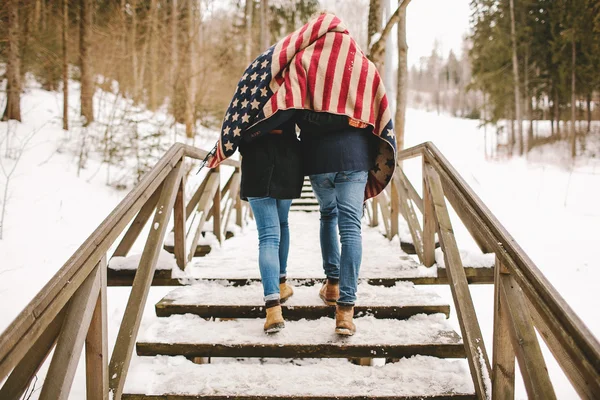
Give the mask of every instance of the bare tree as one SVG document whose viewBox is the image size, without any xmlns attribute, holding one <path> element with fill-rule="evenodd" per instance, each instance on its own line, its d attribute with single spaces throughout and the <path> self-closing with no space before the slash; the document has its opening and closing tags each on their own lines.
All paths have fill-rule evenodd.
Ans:
<svg viewBox="0 0 600 400">
<path fill-rule="evenodd" d="M 189 139 L 194 137 L 194 119 L 196 80 L 195 58 L 196 38 L 196 21 L 195 0 L 188 0 L 188 17 L 187 15 L 188 41 L 189 47 L 187 57 L 187 70 L 188 82 L 186 86 L 185 122 L 186 128 L 186 135 Z"/>
<path fill-rule="evenodd" d="M 62 28 L 63 60 L 63 130 L 69 130 L 68 111 L 68 66 L 68 29 L 69 22 L 68 11 L 68 0 L 63 0 L 63 24 Z"/>
<path fill-rule="evenodd" d="M 512 54 L 512 58 L 514 82 L 515 110 L 517 125 L 517 132 L 519 143 L 519 154 L 523 156 L 523 131 L 522 126 L 521 101 L 520 87 L 519 70 L 517 52 L 517 44 L 515 22 L 515 13 L 514 0 L 509 0 L 510 6 L 511 28 Z"/>
<path fill-rule="evenodd" d="M 576 54 L 575 27 L 571 31 L 572 62 L 571 81 L 571 130 L 570 134 L 571 138 L 571 154 L 572 158 L 576 158 L 576 128 L 575 124 L 576 120 Z"/>
<path fill-rule="evenodd" d="M 382 5 L 380 0 L 370 0 L 369 3 L 368 26 L 368 33 L 367 44 L 369 48 L 374 41 L 376 34 L 380 32 L 382 24 Z"/>
<path fill-rule="evenodd" d="M 158 22 L 157 0 L 151 0 L 150 7 L 150 72 L 149 108 L 154 111 L 157 107 L 157 80 L 158 82 L 157 69 L 158 60 L 157 58 L 158 42 L 157 38 Z"/>
<path fill-rule="evenodd" d="M 248 65 L 252 60 L 252 42 L 253 44 L 252 35 L 252 21 L 254 4 L 253 0 L 246 0 L 245 7 L 245 42 L 244 40 L 245 48 L 245 58 Z"/>
<path fill-rule="evenodd" d="M 178 0 L 172 0 L 171 5 L 171 21 L 170 25 L 171 33 L 171 60 L 170 64 L 171 68 L 170 75 L 171 100 L 171 104 L 174 104 L 176 97 L 176 83 L 178 67 L 179 63 L 178 58 Z"/>
<path fill-rule="evenodd" d="M 5 121 L 12 119 L 21 121 L 20 99 L 21 87 L 19 44 L 20 37 L 19 30 L 19 16 L 18 14 L 19 0 L 7 0 L 8 12 L 8 59 L 6 72 L 7 80 L 7 101 L 6 108 L 3 115 L 2 120 Z"/>
<path fill-rule="evenodd" d="M 407 83 L 408 69 L 408 57 L 407 59 L 408 46 L 406 40 L 406 7 L 400 9 L 397 29 L 398 41 L 398 68 L 396 100 L 396 110 L 394 123 L 396 138 L 396 146 L 398 150 L 402 150 L 404 146 L 404 139 L 405 119 L 408 87 Z"/>
<path fill-rule="evenodd" d="M 93 4 L 92 0 L 81 0 L 80 5 L 80 56 L 81 78 L 81 115 L 86 119 L 85 124 L 86 125 L 94 121 L 93 104 L 93 97 L 95 89 L 91 61 L 91 38 L 93 18 Z"/>
<path fill-rule="evenodd" d="M 269 9 L 268 0 L 261 0 L 260 17 L 260 43 L 261 51 L 265 50 L 269 47 L 270 43 L 269 26 Z"/>
<path fill-rule="evenodd" d="M 390 33 L 394 25 L 398 22 L 400 15 L 401 10 L 406 8 L 410 2 L 410 0 L 400 0 L 398 7 L 395 11 L 390 17 L 384 27 L 381 33 L 373 43 L 369 45 L 368 57 L 377 67 L 381 66 L 384 53 L 386 40 Z M 372 40 L 373 36 L 369 33 L 369 40 Z"/>
</svg>

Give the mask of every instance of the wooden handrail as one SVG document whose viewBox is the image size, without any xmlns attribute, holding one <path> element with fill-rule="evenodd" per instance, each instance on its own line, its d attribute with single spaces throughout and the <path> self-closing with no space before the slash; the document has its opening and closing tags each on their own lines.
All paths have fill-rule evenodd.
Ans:
<svg viewBox="0 0 600 400">
<path fill-rule="evenodd" d="M 125 256 L 153 212 L 156 227 L 160 221 L 160 230 L 152 229 L 146 245 L 144 255 L 151 265 L 155 265 L 159 247 L 162 243 L 171 211 L 175 208 L 177 233 L 175 248 L 181 250 L 184 246 L 182 234 L 185 230 L 186 210 L 183 203 L 183 163 L 186 157 L 201 161 L 208 155 L 207 151 L 176 142 L 158 162 L 125 197 L 7 328 L 0 336 L 0 382 L 4 381 L 0 394 L 19 397 L 56 343 L 61 346 L 54 353 L 49 377 L 42 388 L 42 395 L 48 398 L 66 398 L 71 385 L 76 357 L 81 353 L 82 340 L 90 341 L 86 351 L 92 356 L 88 362 L 88 393 L 99 393 L 107 383 L 106 324 L 105 305 L 107 252 L 129 224 L 129 228 L 115 254 Z M 141 294 L 130 296 L 130 303 L 135 302 L 128 330 L 136 333 L 150 280 L 148 276 L 154 271 L 152 266 L 145 269 L 146 276 L 140 282 L 138 290 Z M 123 339 L 116 344 L 131 353 L 132 345 L 127 334 L 122 334 Z M 223 212 L 219 209 L 215 218 L 215 230 L 222 231 L 220 220 Z M 234 160 L 226 160 L 221 164 L 239 169 L 241 162 Z M 177 253 L 178 264 L 183 267 L 186 257 Z M 113 383 L 118 393 L 122 388 L 123 380 Z M 118 368 L 119 378 L 124 378 L 127 372 Z M 85 314 L 86 323 L 76 324 Z M 238 196 L 237 188 L 229 196 Z M 236 219 L 240 224 L 243 218 L 239 214 Z M 236 207 L 238 214 L 243 212 L 242 207 Z M 114 365 L 111 371 L 111 381 L 115 371 Z M 220 184 L 217 180 L 216 185 L 217 193 Z M 90 286 L 92 274 L 94 285 Z M 119 356 L 129 358 L 130 354 Z M 76 297 L 80 300 L 69 302 Z M 154 213 L 156 207 L 162 209 Z"/>
<path fill-rule="evenodd" d="M 420 156 L 440 177 L 446 198 L 453 206 L 460 218 L 484 252 L 495 252 L 499 264 L 504 266 L 510 278 L 503 278 L 497 274 L 495 285 L 505 285 L 498 296 L 503 296 L 506 291 L 506 282 L 511 282 L 520 289 L 526 298 L 520 305 L 528 304 L 524 316 L 512 315 L 513 321 L 529 322 L 536 327 L 575 388 L 582 397 L 592 398 L 594 393 L 600 393 L 600 343 L 534 263 L 439 150 L 432 142 L 426 142 L 398 153 L 398 162 Z M 526 378 L 526 386 L 529 390 L 540 389 L 544 378 Z M 538 352 L 517 352 L 517 358 L 520 364 L 527 366 L 531 355 Z M 427 233 L 427 253 L 431 252 L 431 233 Z M 506 363 L 506 359 L 499 357 L 499 362 Z M 495 331 L 494 337 L 501 334 Z M 403 183 L 400 178 L 397 183 Z"/>
</svg>

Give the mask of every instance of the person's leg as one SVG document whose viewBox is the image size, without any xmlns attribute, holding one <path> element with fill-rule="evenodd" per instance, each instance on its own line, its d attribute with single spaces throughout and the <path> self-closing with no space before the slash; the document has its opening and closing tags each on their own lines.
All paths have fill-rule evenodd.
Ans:
<svg viewBox="0 0 600 400">
<path fill-rule="evenodd" d="M 328 173 L 309 176 L 311 184 L 320 206 L 320 240 L 324 272 L 327 277 L 335 280 L 339 279 L 340 269 L 340 255 L 337 230 L 338 220 L 338 212 L 334 182 L 335 177 L 335 173 Z"/>
<path fill-rule="evenodd" d="M 294 293 L 293 288 L 286 282 L 287 276 L 287 265 L 289 250 L 290 238 L 288 218 L 289 212 L 291 206 L 292 200 L 277 200 L 277 209 L 279 218 L 280 228 L 279 265 L 280 263 L 279 278 L 279 282 L 280 302 L 282 303 L 288 300 Z"/>
<path fill-rule="evenodd" d="M 280 225 L 277 207 L 277 200 L 269 197 L 264 197 L 260 198 L 249 198 L 249 202 L 253 212 L 257 227 L 259 238 L 259 267 L 264 291 L 265 301 L 279 301 L 279 283 L 280 265 L 279 258 L 280 236 Z"/>
<path fill-rule="evenodd" d="M 335 180 L 339 223 L 340 239 L 342 246 L 340 261 L 340 296 L 337 305 L 348 306 L 353 306 L 356 300 L 357 283 L 362 257 L 361 221 L 363 212 L 364 192 L 368 176 L 366 171 L 346 171 L 337 174 Z"/>
<path fill-rule="evenodd" d="M 293 200 L 277 200 L 277 209 L 280 227 L 279 261 L 280 267 L 279 273 L 281 278 L 285 278 L 287 274 L 287 264 L 290 242 L 290 238 L 288 217 L 292 201 Z"/>
</svg>

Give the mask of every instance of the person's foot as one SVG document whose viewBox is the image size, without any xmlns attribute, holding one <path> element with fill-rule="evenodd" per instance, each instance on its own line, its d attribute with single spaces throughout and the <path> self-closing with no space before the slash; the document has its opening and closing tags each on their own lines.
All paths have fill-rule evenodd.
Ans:
<svg viewBox="0 0 600 400">
<path fill-rule="evenodd" d="M 354 335 L 356 331 L 356 327 L 353 321 L 354 307 L 352 306 L 337 305 L 336 310 L 336 325 L 335 332 L 339 335 L 346 336 L 350 336 Z"/>
<path fill-rule="evenodd" d="M 275 305 L 277 306 L 270 307 L 266 309 L 266 320 L 264 326 L 264 333 L 270 334 L 278 332 L 282 330 L 285 326 L 284 320 L 282 316 L 282 310 L 280 305 Z"/>
<path fill-rule="evenodd" d="M 328 305 L 335 306 L 339 296 L 339 282 L 332 283 L 328 278 L 320 290 L 319 295 L 322 300 Z"/>
<path fill-rule="evenodd" d="M 279 287 L 280 291 L 280 302 L 283 303 L 291 297 L 294 293 L 293 288 L 288 284 L 284 282 L 285 283 L 280 283 Z"/>
</svg>

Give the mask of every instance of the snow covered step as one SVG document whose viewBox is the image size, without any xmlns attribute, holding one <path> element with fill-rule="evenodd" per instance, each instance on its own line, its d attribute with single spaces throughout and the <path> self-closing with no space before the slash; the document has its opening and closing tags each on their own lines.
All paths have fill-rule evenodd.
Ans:
<svg viewBox="0 0 600 400">
<path fill-rule="evenodd" d="M 198 245 L 195 252 L 194 257 L 203 257 L 210 253 L 212 249 L 213 248 L 209 245 Z M 172 244 L 165 244 L 164 246 L 164 250 L 172 254 L 174 254 L 174 245 Z"/>
<path fill-rule="evenodd" d="M 306 200 L 302 200 L 294 201 L 292 204 L 291 209 L 293 209 L 297 207 L 319 207 L 319 203 L 316 199 L 312 200 L 308 199 Z"/>
<path fill-rule="evenodd" d="M 207 318 L 265 318 L 262 284 L 254 282 L 249 285 L 238 287 L 231 286 L 221 282 L 204 282 L 198 284 L 177 288 L 165 296 L 156 306 L 156 314 L 160 317 L 167 317 L 171 315 L 188 313 Z M 449 316 L 450 307 L 436 293 L 419 288 L 408 282 L 399 282 L 394 286 L 389 288 L 374 286 L 362 282 L 358 287 L 358 300 L 354 311 L 357 316 L 372 315 L 380 319 L 405 319 L 417 314 L 431 314 L 442 313 Z M 294 295 L 282 305 L 285 320 L 317 319 L 323 317 L 333 317 L 335 308 L 324 304 L 318 294 L 321 285 L 310 286 L 294 286 Z"/>
<path fill-rule="evenodd" d="M 382 320 L 369 316 L 354 319 L 358 331 L 354 336 L 347 338 L 340 337 L 334 333 L 335 321 L 329 318 L 314 320 L 286 321 L 286 328 L 275 335 L 266 335 L 263 331 L 264 319 L 245 319 L 221 321 L 206 320 L 195 315 L 187 314 L 155 319 L 144 331 L 137 343 L 137 354 L 141 356 L 167 355 L 171 356 L 182 355 L 186 357 L 264 357 L 287 358 L 399 358 L 417 355 L 426 355 L 444 358 L 456 358 L 465 357 L 464 347 L 461 338 L 451 327 L 443 314 L 426 315 L 420 314 L 405 320 Z"/>
<path fill-rule="evenodd" d="M 134 357 L 125 385 L 123 399 L 134 400 L 151 399 L 155 400 L 202 399 L 222 400 L 234 398 L 247 400 L 276 398 L 293 399 L 371 399 L 386 400 L 395 399 L 414 400 L 418 399 L 439 400 L 445 399 L 468 400 L 476 398 L 468 368 L 463 360 L 447 360 L 423 356 L 417 356 L 394 363 L 376 367 L 359 366 L 342 359 L 304 360 L 245 360 L 241 362 L 230 360 L 212 360 L 211 364 L 198 365 L 182 357 Z"/>
</svg>

